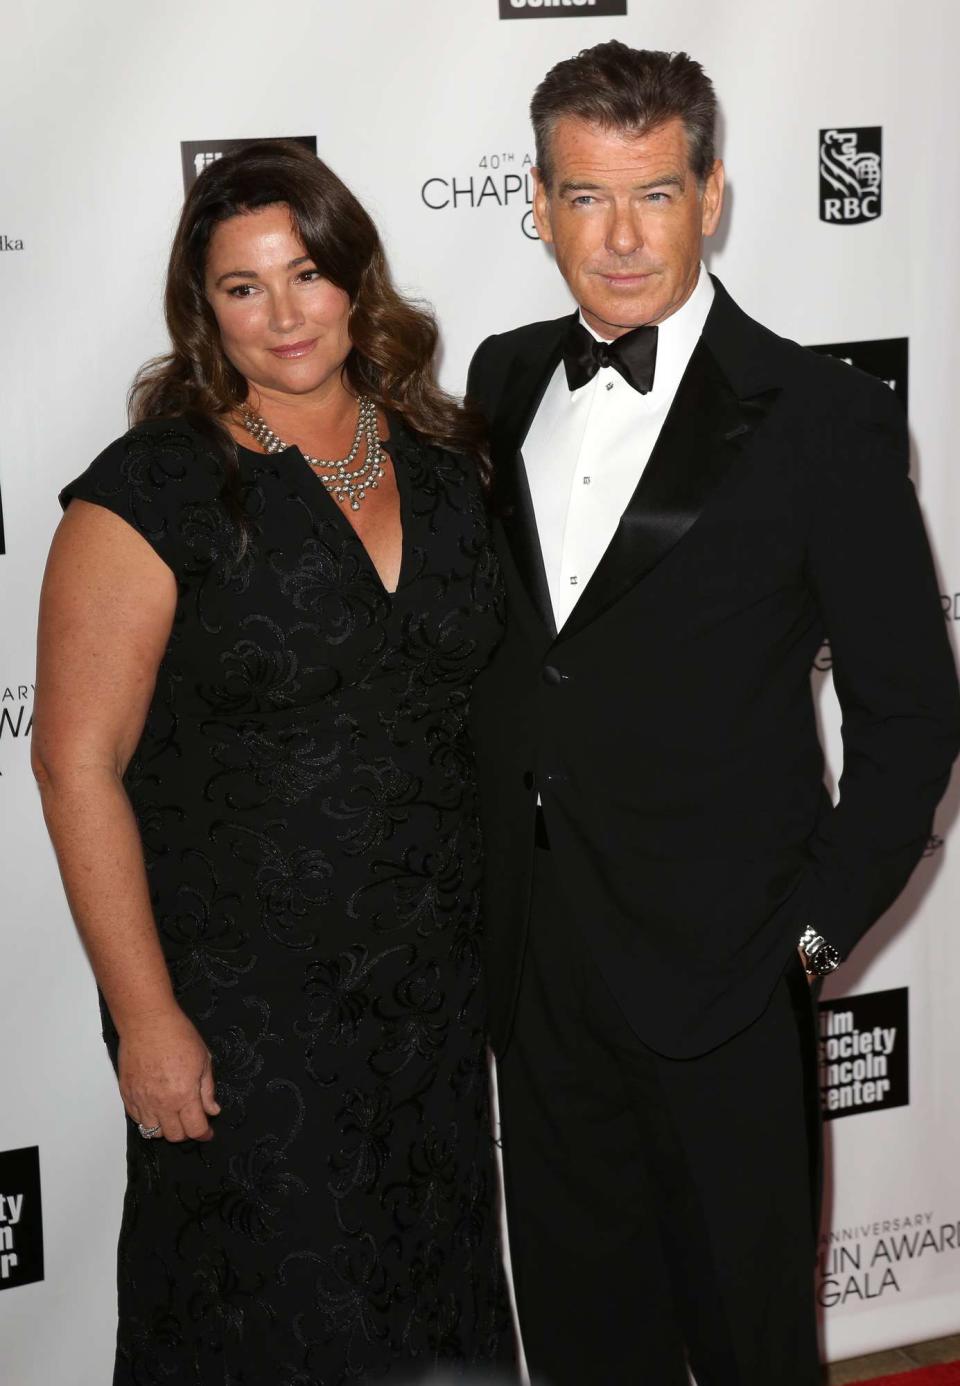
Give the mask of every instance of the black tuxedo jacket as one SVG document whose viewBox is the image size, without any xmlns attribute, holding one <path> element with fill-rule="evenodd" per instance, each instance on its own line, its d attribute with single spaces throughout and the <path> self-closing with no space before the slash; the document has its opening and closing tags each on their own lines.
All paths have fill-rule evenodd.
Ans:
<svg viewBox="0 0 960 1386">
<path fill-rule="evenodd" d="M 501 1053 L 507 1046 L 526 930 L 538 792 L 561 885 L 613 994 L 643 1041 L 670 1057 L 703 1054 L 759 1015 L 804 927 L 810 924 L 846 953 L 899 893 L 924 848 L 960 739 L 960 697 L 927 539 L 908 473 L 907 431 L 902 407 L 887 387 L 856 370 L 779 338 L 743 314 L 717 282 L 715 300 L 662 432 L 607 551 L 559 634 L 554 623 L 522 455 L 523 440 L 559 358 L 566 317 L 487 338 L 471 363 L 467 394 L 489 420 L 494 477 L 492 499 L 507 590 L 508 618 L 504 642 L 476 687 L 472 711 L 488 862 L 485 902 L 486 962 L 493 1045 Z M 837 808 L 825 790 L 810 678 L 814 657 L 828 637 L 843 720 L 844 767 Z"/>
</svg>

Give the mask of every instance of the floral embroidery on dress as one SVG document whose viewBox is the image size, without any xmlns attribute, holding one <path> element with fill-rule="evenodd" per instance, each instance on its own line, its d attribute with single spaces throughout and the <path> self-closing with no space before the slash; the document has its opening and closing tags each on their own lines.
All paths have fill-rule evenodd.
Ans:
<svg viewBox="0 0 960 1386">
<path fill-rule="evenodd" d="M 114 1386 L 339 1386 L 395 1372 L 407 1379 L 493 1367 L 513 1354 L 500 1264 L 479 966 L 481 853 L 472 752 L 465 729 L 472 683 L 500 638 L 504 594 L 473 462 L 425 444 L 392 419 L 390 449 L 401 499 L 403 558 L 397 592 L 389 595 L 343 513 L 294 450 L 268 458 L 238 450 L 246 542 L 223 499 L 221 466 L 190 427 L 172 420 L 141 425 L 109 448 L 65 493 L 114 509 L 152 545 L 178 578 L 178 608 L 146 724 L 125 780 L 141 833 L 159 934 L 180 1003 L 210 1046 L 221 1111 L 212 1142 L 176 1146 L 129 1136 L 129 1178 L 119 1250 L 120 1325 Z M 104 1034 L 115 1057 L 118 1037 L 105 1011 Z"/>
</svg>

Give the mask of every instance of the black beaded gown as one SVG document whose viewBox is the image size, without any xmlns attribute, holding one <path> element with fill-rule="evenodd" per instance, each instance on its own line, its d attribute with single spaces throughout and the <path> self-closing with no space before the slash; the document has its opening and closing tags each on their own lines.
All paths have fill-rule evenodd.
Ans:
<svg viewBox="0 0 960 1386">
<path fill-rule="evenodd" d="M 418 1382 L 439 1367 L 458 1374 L 506 1360 L 512 1353 L 499 1256 L 478 956 L 480 846 L 466 712 L 472 681 L 499 638 L 501 590 L 474 465 L 418 439 L 392 417 L 390 444 L 401 502 L 403 557 L 397 592 L 389 595 L 344 514 L 294 448 L 273 457 L 238 449 L 243 506 L 250 525 L 245 549 L 221 495 L 222 469 L 200 437 L 181 421 L 150 421 L 111 445 L 62 495 L 103 505 L 134 526 L 176 574 L 179 592 L 175 621 L 140 744 L 125 778 L 142 837 L 156 921 L 178 998 L 212 1051 L 220 1115 L 209 1143 L 143 1141 L 128 1122 L 128 1181 L 118 1255 L 119 1329 L 114 1386 L 330 1386 L 385 1377 Z M 116 1034 L 105 1012 L 105 1038 L 115 1058 Z"/>
</svg>

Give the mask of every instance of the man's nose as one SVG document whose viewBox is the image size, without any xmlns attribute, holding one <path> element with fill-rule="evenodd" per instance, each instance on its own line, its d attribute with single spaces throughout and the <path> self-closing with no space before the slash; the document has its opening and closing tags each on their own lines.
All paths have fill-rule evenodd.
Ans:
<svg viewBox="0 0 960 1386">
<path fill-rule="evenodd" d="M 643 246 L 643 237 L 641 219 L 634 209 L 627 205 L 614 207 L 608 231 L 607 243 L 610 250 L 619 255 L 629 255 Z"/>
</svg>

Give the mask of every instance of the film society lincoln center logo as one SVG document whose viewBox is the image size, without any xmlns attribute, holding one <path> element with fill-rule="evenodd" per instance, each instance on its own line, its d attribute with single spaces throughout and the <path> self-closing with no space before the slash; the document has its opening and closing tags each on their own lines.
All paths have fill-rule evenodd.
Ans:
<svg viewBox="0 0 960 1386">
<path fill-rule="evenodd" d="M 828 1120 L 909 1105 L 909 1012 L 907 988 L 897 988 L 821 1002 L 819 1008 L 820 1089 L 823 1118 Z"/>
<path fill-rule="evenodd" d="M 39 1158 L 38 1147 L 29 1147 L 0 1153 L 0 1291 L 40 1281 L 44 1278 L 44 1263 Z"/>
<path fill-rule="evenodd" d="M 627 15 L 627 0 L 499 0 L 499 15 L 501 19 L 521 19 L 578 17 L 603 17 Z"/>
<path fill-rule="evenodd" d="M 882 126 L 822 129 L 819 136 L 820 220 L 839 225 L 854 225 L 876 220 L 882 212 Z"/>
<path fill-rule="evenodd" d="M 281 138 L 301 145 L 316 156 L 317 148 L 315 136 L 267 136 L 254 138 L 238 138 L 214 140 L 181 141 L 181 153 L 184 193 L 188 192 L 193 183 L 206 166 L 227 154 L 252 144 L 263 142 L 268 139 Z"/>
</svg>

